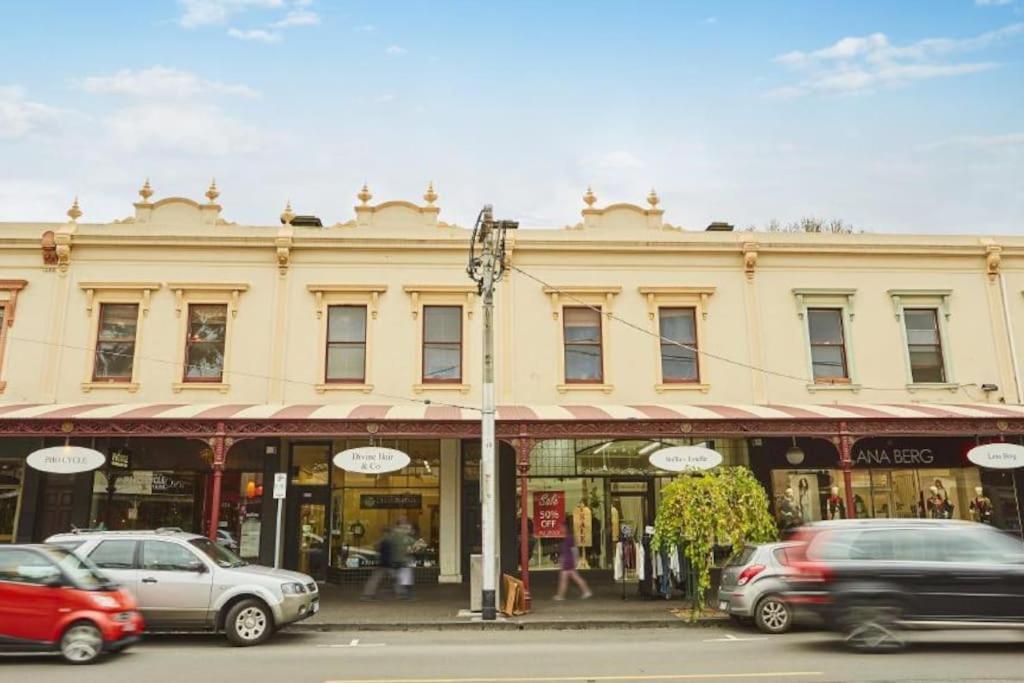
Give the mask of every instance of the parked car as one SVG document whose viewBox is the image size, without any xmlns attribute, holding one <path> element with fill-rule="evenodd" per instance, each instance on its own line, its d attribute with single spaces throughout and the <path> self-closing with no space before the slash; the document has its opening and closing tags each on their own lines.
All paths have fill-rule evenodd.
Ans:
<svg viewBox="0 0 1024 683">
<path fill-rule="evenodd" d="M 117 652 L 138 640 L 143 628 L 143 621 L 132 595 L 105 576 L 91 563 L 62 548 L 39 545 L 0 545 L 0 648 L 17 651 L 58 651 L 69 663 L 82 664 L 93 662 L 104 652 Z"/>
<path fill-rule="evenodd" d="M 205 537 L 175 530 L 151 531 L 82 531 L 53 536 L 46 542 L 57 544 L 78 543 L 73 552 L 92 561 L 102 571 L 134 593 L 148 628 L 152 630 L 203 630 L 224 632 L 231 643 L 240 646 L 255 645 L 266 641 L 274 631 L 286 625 L 312 616 L 319 611 L 319 590 L 313 578 L 301 573 L 249 564 L 227 549 Z"/>
<path fill-rule="evenodd" d="M 794 571 L 789 565 L 787 552 L 800 544 L 782 542 L 746 546 L 729 560 L 722 571 L 718 597 L 718 609 L 738 621 L 752 620 L 762 632 L 773 634 L 786 633 L 793 625 L 793 614 L 783 595 L 787 587 L 785 576 Z"/>
<path fill-rule="evenodd" d="M 1024 543 L 984 524 L 947 520 L 891 520 L 848 520 L 816 523 L 803 528 L 797 538 L 806 544 L 790 551 L 796 573 L 789 577 L 785 598 L 801 611 L 810 610 L 821 615 L 832 629 L 842 632 L 848 644 L 857 649 L 874 651 L 900 649 L 906 643 L 901 632 L 904 628 L 1024 628 Z"/>
</svg>

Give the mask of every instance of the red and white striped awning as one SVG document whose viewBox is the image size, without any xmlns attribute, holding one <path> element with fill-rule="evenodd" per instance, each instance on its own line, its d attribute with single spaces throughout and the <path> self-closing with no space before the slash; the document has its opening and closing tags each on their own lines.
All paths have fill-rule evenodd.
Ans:
<svg viewBox="0 0 1024 683">
<path fill-rule="evenodd" d="M 1024 406 L 979 404 L 786 404 L 758 405 L 731 404 L 555 405 L 511 405 L 498 407 L 497 420 L 510 422 L 535 421 L 712 420 L 823 420 L 972 418 L 981 419 L 1024 418 Z M 478 421 L 481 413 L 473 408 L 420 404 L 395 405 L 379 404 L 102 404 L 22 404 L 0 404 L 0 421 L 23 420 L 246 420 L 450 421 Z"/>
</svg>

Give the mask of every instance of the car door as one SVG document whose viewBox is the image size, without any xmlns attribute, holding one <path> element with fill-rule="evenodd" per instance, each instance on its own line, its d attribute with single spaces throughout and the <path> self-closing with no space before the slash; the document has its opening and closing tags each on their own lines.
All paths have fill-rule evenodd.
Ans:
<svg viewBox="0 0 1024 683">
<path fill-rule="evenodd" d="M 193 628 L 206 626 L 209 620 L 212 583 L 212 572 L 206 563 L 186 545 L 167 540 L 144 540 L 141 544 L 138 596 L 139 604 L 148 625 L 157 628 Z"/>
<path fill-rule="evenodd" d="M 41 553 L 25 548 L 0 548 L 0 643 L 15 644 L 38 644 L 52 641 L 60 593 L 60 589 L 46 585 L 48 579 L 61 576 L 60 569 Z"/>
<path fill-rule="evenodd" d="M 941 611 L 946 619 L 953 621 L 996 621 L 1010 617 L 1007 596 L 1008 584 L 995 549 L 984 539 L 985 528 L 957 527 L 945 528 L 932 532 L 939 540 L 942 560 L 946 567 L 941 595 L 936 596 L 943 604 Z"/>
<path fill-rule="evenodd" d="M 103 539 L 94 546 L 84 550 L 85 556 L 100 568 L 103 573 L 115 581 L 138 598 L 138 580 L 137 547 L 139 542 L 134 539 L 118 539 Z M 77 554 L 83 554 L 80 549 Z"/>
</svg>

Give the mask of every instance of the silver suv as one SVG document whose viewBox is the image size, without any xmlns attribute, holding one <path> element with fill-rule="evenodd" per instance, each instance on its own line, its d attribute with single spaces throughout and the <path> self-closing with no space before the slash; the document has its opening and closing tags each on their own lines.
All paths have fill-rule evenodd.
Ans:
<svg viewBox="0 0 1024 683">
<path fill-rule="evenodd" d="M 317 583 L 309 575 L 245 563 L 231 551 L 205 537 L 176 530 L 108 531 L 83 530 L 52 536 L 46 542 L 64 547 L 90 560 L 109 576 L 134 594 L 149 630 L 222 630 L 232 644 L 240 646 L 257 645 L 268 639 L 274 630 L 316 614 L 320 608 Z"/>
</svg>

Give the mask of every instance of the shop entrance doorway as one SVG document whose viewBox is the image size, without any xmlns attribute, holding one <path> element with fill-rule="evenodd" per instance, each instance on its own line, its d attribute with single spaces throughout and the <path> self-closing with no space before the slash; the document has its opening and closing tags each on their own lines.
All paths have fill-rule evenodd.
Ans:
<svg viewBox="0 0 1024 683">
<path fill-rule="evenodd" d="M 318 581 L 326 581 L 329 552 L 329 538 L 327 522 L 329 498 L 327 490 L 303 487 L 294 487 L 287 499 L 285 529 L 286 545 L 284 551 L 284 560 L 285 568 L 308 574 Z"/>
<path fill-rule="evenodd" d="M 71 527 L 73 508 L 74 489 L 71 475 L 47 475 L 45 480 L 44 493 L 40 498 L 39 529 L 38 540 L 43 540 L 54 534 L 70 532 Z"/>
</svg>

